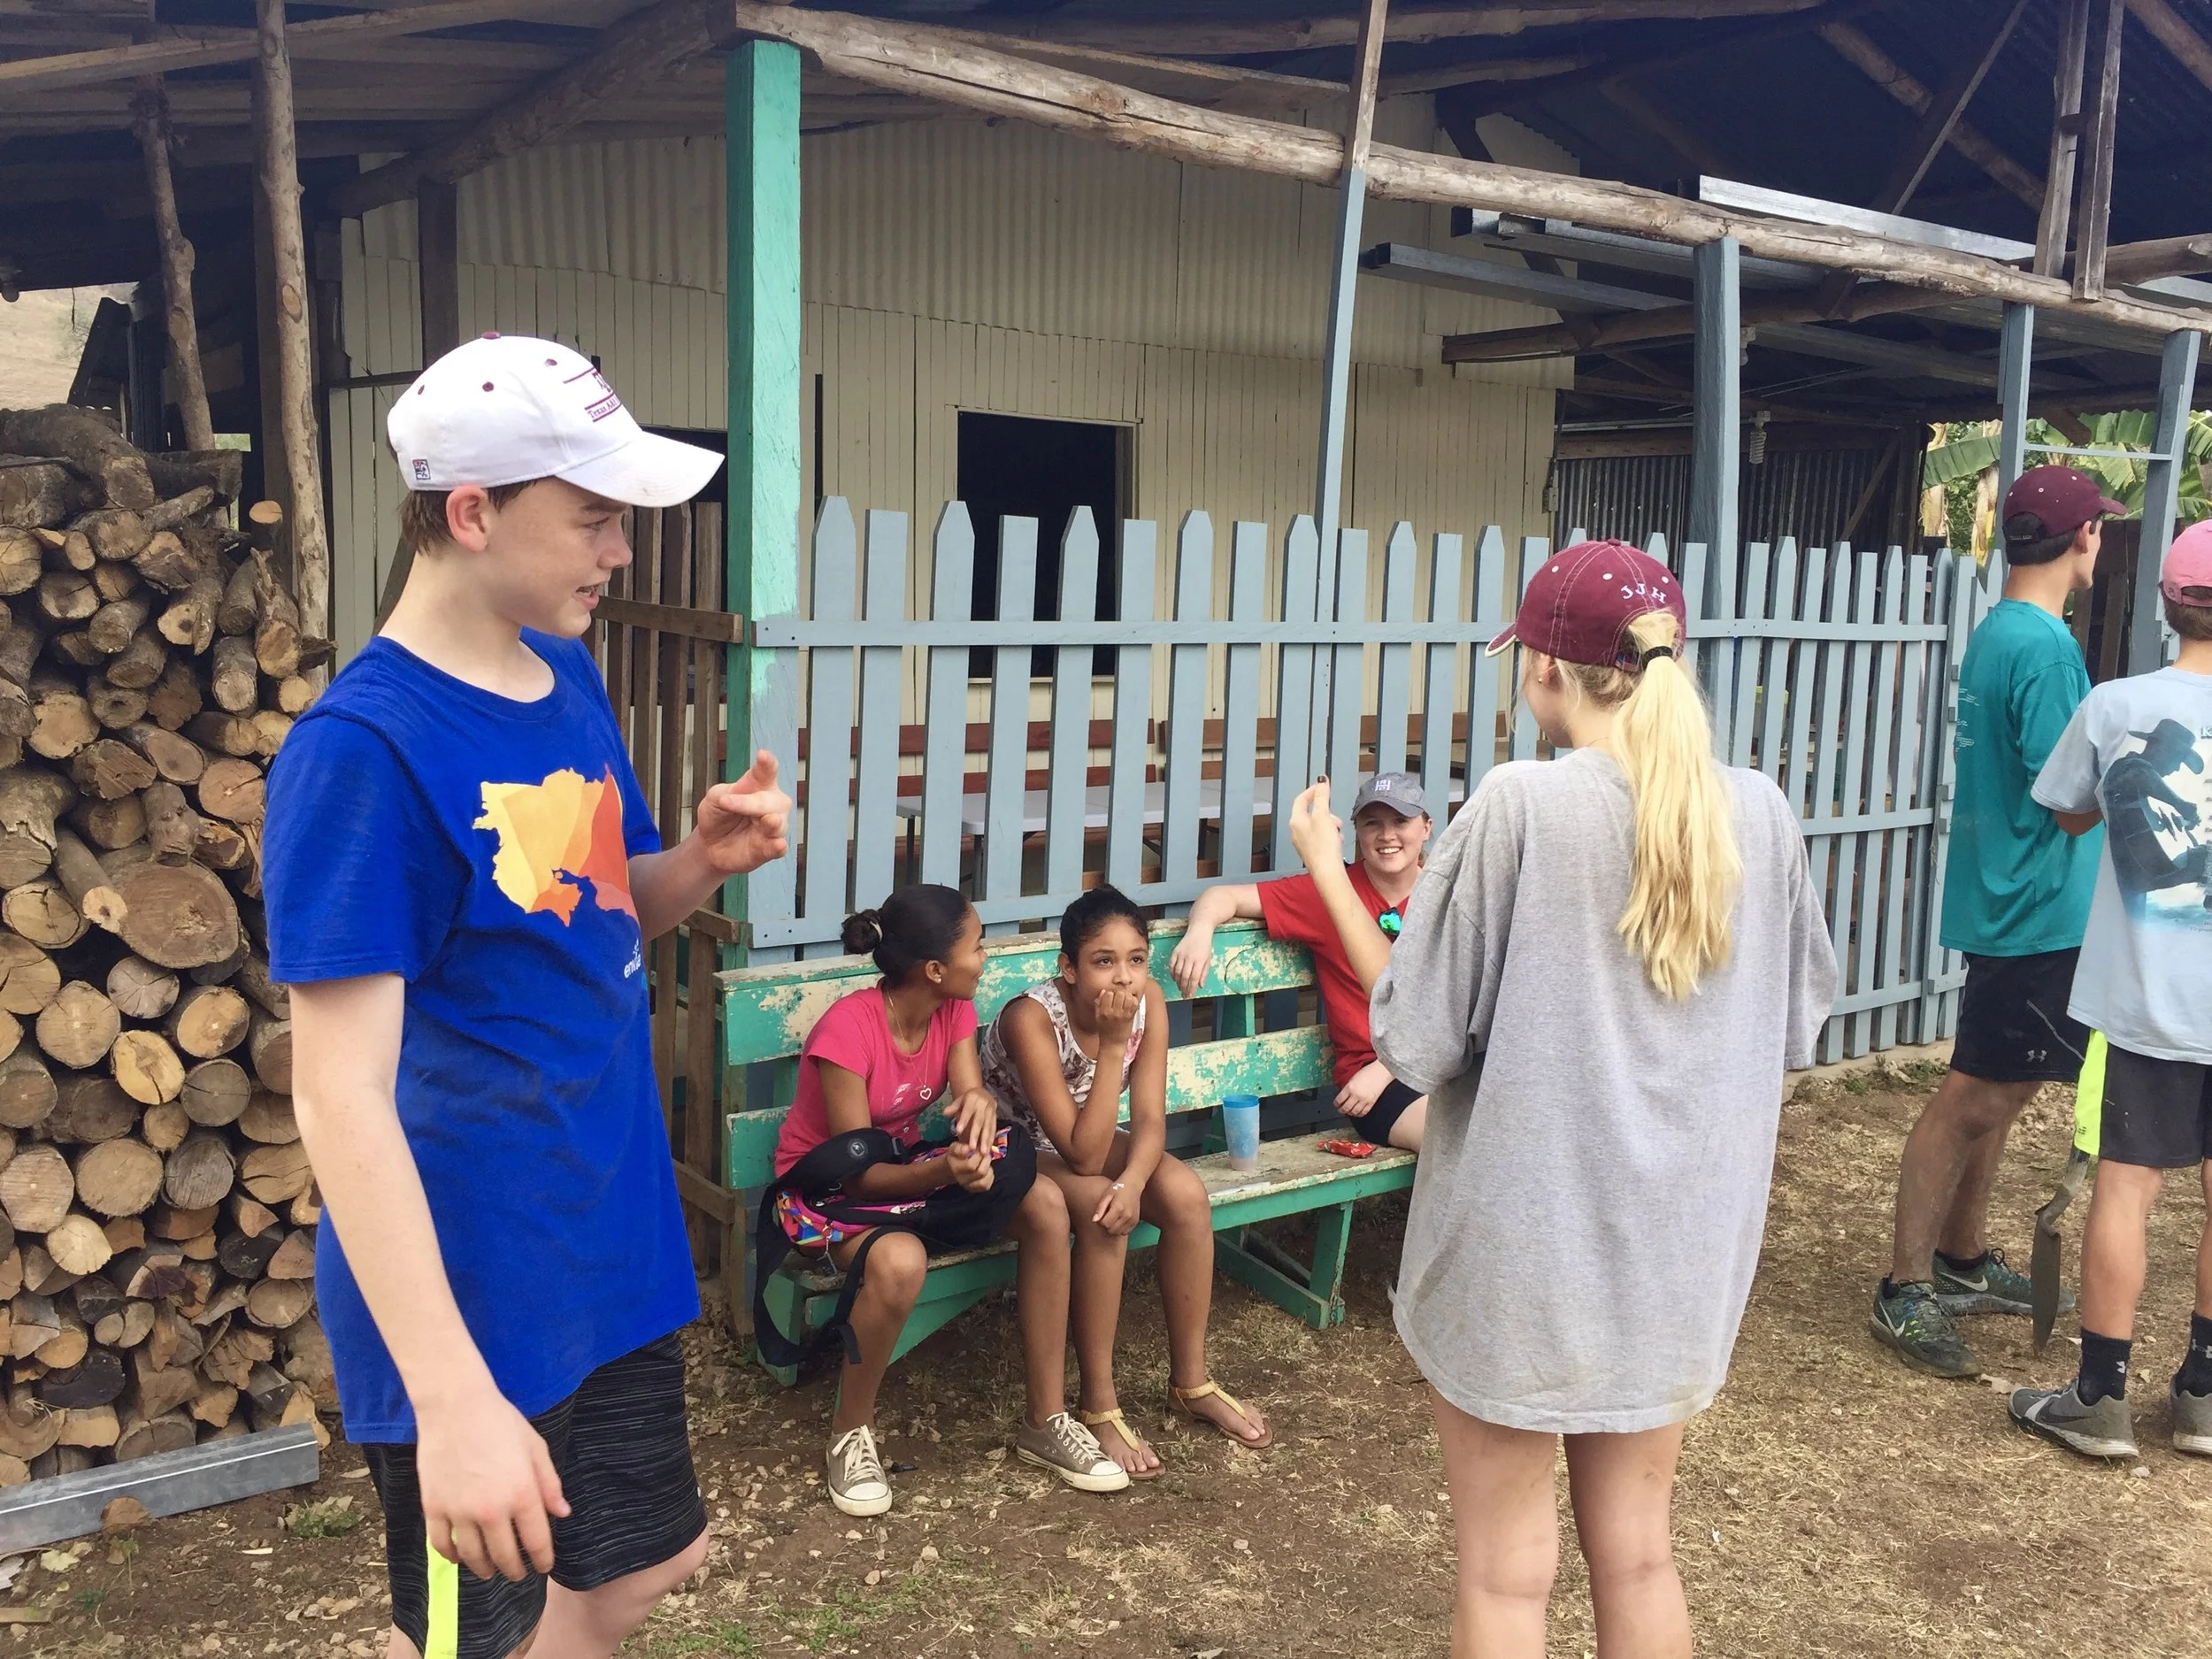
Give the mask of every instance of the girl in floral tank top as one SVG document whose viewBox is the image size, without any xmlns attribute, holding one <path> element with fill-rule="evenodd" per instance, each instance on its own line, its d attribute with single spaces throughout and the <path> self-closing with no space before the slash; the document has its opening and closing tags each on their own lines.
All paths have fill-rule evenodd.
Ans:
<svg viewBox="0 0 2212 1659">
<path fill-rule="evenodd" d="M 1160 1232 L 1157 1269 L 1168 1328 L 1170 1402 L 1176 1410 L 1256 1449 L 1271 1443 L 1266 1423 L 1210 1380 L 1205 1348 L 1214 1255 L 1210 1202 L 1198 1173 L 1164 1151 L 1167 1032 L 1164 994 L 1149 975 L 1150 946 L 1145 913 L 1117 889 L 1102 886 L 1079 898 L 1064 915 L 1059 973 L 1009 1001 L 980 1041 L 984 1085 L 998 1100 L 1002 1120 L 1025 1125 L 1038 1145 L 1038 1172 L 1063 1191 L 1074 1229 L 1071 1333 L 1081 1368 L 1080 1417 L 1107 1455 L 1140 1480 L 1159 1474 L 1161 1459 L 1122 1415 L 1112 1376 L 1128 1234 L 1142 1220 Z M 1128 1094 L 1128 1126 L 1120 1126 L 1120 1100 Z"/>
</svg>

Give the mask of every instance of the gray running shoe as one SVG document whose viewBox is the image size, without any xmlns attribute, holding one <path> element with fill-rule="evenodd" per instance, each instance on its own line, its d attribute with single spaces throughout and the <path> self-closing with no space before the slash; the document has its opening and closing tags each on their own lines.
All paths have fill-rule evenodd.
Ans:
<svg viewBox="0 0 2212 1659">
<path fill-rule="evenodd" d="M 2032 1286 L 2029 1278 L 2008 1265 L 2001 1250 L 1992 1248 L 1981 1266 L 1969 1275 L 1948 1270 L 1939 1254 L 1933 1262 L 1933 1280 L 1937 1299 L 1945 1311 L 1953 1317 L 1993 1313 L 2028 1316 L 2032 1312 Z M 2062 1288 L 2057 1310 L 2062 1314 L 2073 1310 L 2077 1302 L 2073 1294 Z"/>
<path fill-rule="evenodd" d="M 835 1508 L 848 1516 L 866 1517 L 881 1514 L 892 1507 L 893 1493 L 870 1428 L 864 1425 L 849 1431 L 832 1442 L 826 1456 L 828 1489 Z"/>
<path fill-rule="evenodd" d="M 1018 1432 L 1016 1446 L 1020 1460 L 1048 1470 L 1071 1486 L 1086 1492 L 1104 1493 L 1122 1490 L 1131 1483 L 1128 1472 L 1105 1455 L 1094 1434 L 1064 1410 L 1035 1427 L 1025 1423 Z"/>
<path fill-rule="evenodd" d="M 2177 1452 L 2212 1456 L 2212 1394 L 2196 1394 L 2182 1391 L 2176 1383 L 2171 1388 L 2172 1413 L 2172 1446 Z"/>
<path fill-rule="evenodd" d="M 1962 1340 L 1930 1283 L 1909 1282 L 1897 1286 L 1888 1294 L 1878 1285 L 1869 1326 L 1873 1333 L 1912 1365 L 1950 1379 L 1978 1377 L 1982 1368 L 1973 1350 Z"/>
<path fill-rule="evenodd" d="M 2009 1413 L 2017 1425 L 2085 1456 L 2102 1459 L 2134 1458 L 2139 1455 L 2133 1432 L 2131 1414 L 2123 1396 L 2104 1396 L 2092 1406 L 2080 1400 L 2078 1381 L 2061 1390 L 2016 1389 L 2010 1394 Z"/>
</svg>

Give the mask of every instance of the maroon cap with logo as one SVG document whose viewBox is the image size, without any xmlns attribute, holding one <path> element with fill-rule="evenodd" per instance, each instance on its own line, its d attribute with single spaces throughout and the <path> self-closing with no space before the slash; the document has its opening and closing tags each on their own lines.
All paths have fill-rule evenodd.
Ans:
<svg viewBox="0 0 2212 1659">
<path fill-rule="evenodd" d="M 1514 622 L 1490 641 L 1486 654 L 1495 655 L 1516 643 L 1571 663 L 1633 669 L 1639 664 L 1627 631 L 1636 618 L 1660 609 L 1672 612 L 1678 622 L 1678 646 L 1688 633 L 1686 611 L 1680 587 L 1666 565 L 1621 541 L 1581 541 L 1562 550 L 1538 571 L 1528 584 Z"/>
<path fill-rule="evenodd" d="M 2099 481 L 2081 471 L 2057 464 L 2031 468 L 2019 476 L 2006 493 L 2000 518 L 2008 543 L 2032 542 L 2070 533 L 2101 516 L 2125 516 L 2124 505 L 2103 495 Z M 2032 518 L 2034 523 L 2016 533 L 2013 526 L 2016 518 Z"/>
</svg>

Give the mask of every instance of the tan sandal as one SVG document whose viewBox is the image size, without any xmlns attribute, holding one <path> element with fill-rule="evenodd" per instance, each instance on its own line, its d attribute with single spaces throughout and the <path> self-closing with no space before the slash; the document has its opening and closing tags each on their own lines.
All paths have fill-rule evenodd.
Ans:
<svg viewBox="0 0 2212 1659">
<path fill-rule="evenodd" d="M 1133 1452 L 1141 1451 L 1148 1445 L 1127 1423 L 1122 1410 L 1118 1408 L 1103 1411 L 1079 1413 L 1079 1420 L 1086 1428 L 1093 1429 L 1110 1424 Z M 1132 1480 L 1148 1480 L 1157 1478 L 1164 1471 L 1163 1465 L 1143 1471 L 1131 1470 L 1125 1471 Z"/>
<path fill-rule="evenodd" d="M 1225 1425 L 1192 1409 L 1191 1402 L 1211 1396 L 1217 1397 L 1248 1425 L 1257 1423 L 1258 1419 L 1216 1382 L 1210 1380 L 1187 1390 L 1171 1386 L 1169 1392 L 1172 1407 L 1191 1422 L 1213 1428 L 1235 1444 L 1254 1450 L 1264 1449 L 1272 1444 L 1272 1428 L 1263 1429 L 1261 1438 L 1254 1440 L 1238 1434 Z"/>
</svg>

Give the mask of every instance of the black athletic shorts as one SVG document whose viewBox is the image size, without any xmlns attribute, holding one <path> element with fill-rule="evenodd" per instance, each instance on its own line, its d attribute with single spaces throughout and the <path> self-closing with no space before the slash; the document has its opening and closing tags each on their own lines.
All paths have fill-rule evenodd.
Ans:
<svg viewBox="0 0 2212 1659">
<path fill-rule="evenodd" d="M 2085 1056 L 2090 1032 L 2066 1014 L 2079 950 L 2072 949 L 2019 956 L 1966 956 L 1966 979 L 1961 999 L 1951 1069 L 1989 1082 L 2075 1082 Z"/>
<path fill-rule="evenodd" d="M 1356 1139 L 1379 1146 L 1387 1145 L 1392 1129 L 1406 1110 L 1422 1097 L 1414 1089 L 1394 1077 L 1386 1086 L 1367 1114 L 1362 1118 L 1345 1118 L 1343 1121 L 1348 1125 Z"/>
<path fill-rule="evenodd" d="M 680 1555 L 705 1530 L 703 1505 L 692 1463 L 684 1396 L 684 1362 L 678 1337 L 672 1333 L 597 1369 L 566 1400 L 530 1420 L 549 1446 L 572 1514 L 551 1521 L 556 1562 L 552 1578 L 572 1591 L 588 1591 Z M 362 1448 L 383 1508 L 395 1624 L 426 1658 L 505 1659 L 536 1629 L 546 1601 L 546 1578 L 533 1572 L 518 1584 L 497 1576 L 486 1581 L 429 1549 L 412 1444 L 369 1444 Z"/>
<path fill-rule="evenodd" d="M 2212 1156 L 2212 1065 L 2140 1056 L 2108 1042 L 2099 1156 L 2117 1163 L 2156 1169 L 2188 1169 Z"/>
</svg>

